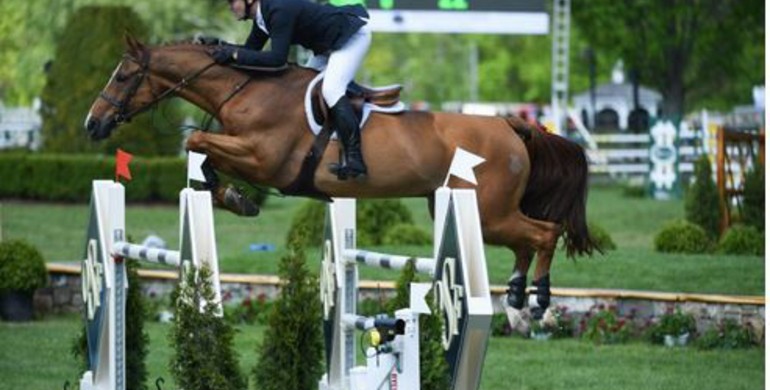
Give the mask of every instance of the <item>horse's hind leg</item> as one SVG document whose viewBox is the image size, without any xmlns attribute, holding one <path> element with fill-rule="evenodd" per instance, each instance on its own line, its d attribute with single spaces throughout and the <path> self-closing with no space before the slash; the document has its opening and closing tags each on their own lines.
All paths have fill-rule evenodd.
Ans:
<svg viewBox="0 0 770 390">
<path fill-rule="evenodd" d="M 511 294 L 510 290 L 518 292 L 511 285 L 515 280 L 517 285 L 526 281 L 526 275 L 532 260 L 533 254 L 537 254 L 537 264 L 534 276 L 533 284 L 536 288 L 536 293 L 538 306 L 530 310 L 534 319 L 541 319 L 545 311 L 550 304 L 550 279 L 549 275 L 551 262 L 560 231 L 560 225 L 550 222 L 537 220 L 527 217 L 520 212 L 516 212 L 506 225 L 510 233 L 511 244 L 516 254 L 516 265 L 511 279 L 508 299 L 510 304 L 511 302 L 519 304 L 517 295 L 523 298 L 526 294 Z"/>
<path fill-rule="evenodd" d="M 533 258 L 534 252 L 528 248 L 519 248 L 514 250 L 516 260 L 513 272 L 508 282 L 507 299 L 507 304 L 518 310 L 522 309 L 525 303 L 526 297 L 526 288 L 527 274 Z"/>
</svg>

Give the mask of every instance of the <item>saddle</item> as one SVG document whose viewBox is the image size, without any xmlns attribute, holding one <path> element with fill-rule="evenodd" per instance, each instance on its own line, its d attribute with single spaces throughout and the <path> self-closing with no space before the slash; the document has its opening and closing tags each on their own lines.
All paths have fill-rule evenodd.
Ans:
<svg viewBox="0 0 770 390">
<path fill-rule="evenodd" d="M 375 88 L 364 86 L 359 84 L 352 80 L 348 85 L 346 91 L 346 95 L 350 100 L 356 115 L 360 120 L 363 116 L 363 108 L 365 103 L 370 103 L 383 108 L 395 107 L 400 101 L 400 93 L 402 89 L 402 85 L 397 85 Z M 312 112 L 313 116 L 317 123 L 326 123 L 328 116 L 328 109 L 321 93 L 323 79 L 322 82 L 315 84 L 311 92 Z"/>
<path fill-rule="evenodd" d="M 301 166 L 299 174 L 291 184 L 279 191 L 285 195 L 310 197 L 325 201 L 331 201 L 329 195 L 318 190 L 313 183 L 315 172 L 334 131 L 331 127 L 332 120 L 329 116 L 329 111 L 321 92 L 321 82 L 314 85 L 310 92 L 310 107 L 314 121 L 324 124 L 316 137 Z M 385 109 L 394 108 L 398 112 L 404 108 L 398 108 L 401 85 L 378 88 L 369 88 L 351 81 L 346 90 L 346 95 L 350 100 L 357 117 L 360 122 L 364 116 L 364 105 L 368 103 Z"/>
</svg>

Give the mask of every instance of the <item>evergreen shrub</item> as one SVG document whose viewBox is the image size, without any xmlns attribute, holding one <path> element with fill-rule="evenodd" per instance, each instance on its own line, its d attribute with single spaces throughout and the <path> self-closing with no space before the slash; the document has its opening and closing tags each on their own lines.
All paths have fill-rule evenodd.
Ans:
<svg viewBox="0 0 770 390">
<path fill-rule="evenodd" d="M 323 242 L 327 203 L 313 199 L 304 201 L 294 214 L 292 218 L 292 222 L 287 234 L 286 243 L 294 242 L 303 248 L 314 247 L 312 246 L 320 247 Z"/>
<path fill-rule="evenodd" d="M 718 252 L 726 254 L 764 256 L 764 234 L 755 227 L 751 226 L 734 225 L 727 230 L 720 240 L 718 246 Z"/>
<path fill-rule="evenodd" d="M 175 304 L 175 316 L 170 336 L 173 352 L 170 362 L 169 369 L 176 382 L 178 388 L 188 390 L 241 390 L 247 388 L 247 383 L 239 368 L 237 353 L 233 346 L 235 330 L 223 317 L 218 316 L 218 305 L 214 303 L 215 293 L 210 279 L 212 272 L 207 266 L 195 271 L 189 264 L 185 264 L 186 270 L 182 275 L 183 281 L 172 295 L 172 300 Z"/>
<path fill-rule="evenodd" d="M 712 176 L 711 163 L 707 155 L 702 155 L 695 163 L 694 183 L 688 189 L 685 198 L 685 210 L 686 220 L 695 224 L 701 227 L 711 240 L 716 240 L 719 236 L 721 212 L 719 193 Z"/>
<path fill-rule="evenodd" d="M 710 251 L 713 245 L 703 228 L 693 223 L 682 220 L 675 220 L 665 225 L 656 235 L 654 239 L 654 246 L 656 251 L 667 253 L 683 253 L 692 254 L 705 253 Z"/>
<path fill-rule="evenodd" d="M 257 348 L 258 360 L 252 371 L 256 381 L 257 388 L 261 390 L 300 390 L 317 388 L 323 369 L 322 307 L 318 295 L 318 279 L 308 271 L 302 246 L 296 241 L 289 241 L 289 253 L 282 258 L 279 265 L 279 276 L 284 282 L 279 296 L 274 302 L 268 316 L 268 325 L 261 343 Z"/>
<path fill-rule="evenodd" d="M 387 245 L 430 245 L 433 239 L 431 235 L 423 229 L 413 224 L 399 223 L 388 229 L 382 240 L 382 244 Z"/>
<path fill-rule="evenodd" d="M 753 168 L 748 171 L 745 177 L 742 222 L 747 225 L 754 227 L 763 233 L 765 229 L 765 184 L 764 165 L 757 161 L 755 161 Z"/>
</svg>

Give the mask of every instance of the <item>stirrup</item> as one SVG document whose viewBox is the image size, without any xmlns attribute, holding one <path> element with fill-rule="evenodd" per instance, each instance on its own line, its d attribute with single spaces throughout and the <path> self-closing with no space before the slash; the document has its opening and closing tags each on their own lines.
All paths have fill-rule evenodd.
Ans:
<svg viewBox="0 0 770 390">
<path fill-rule="evenodd" d="M 348 164 L 336 163 L 331 163 L 329 166 L 329 171 L 337 176 L 338 180 L 343 181 L 347 180 L 349 178 L 353 179 L 362 178 L 367 175 L 367 170 L 360 170 L 351 168 Z"/>
<path fill-rule="evenodd" d="M 224 207 L 239 216 L 252 217 L 258 216 L 260 212 L 260 208 L 254 203 L 246 197 L 241 194 L 239 190 L 232 186 L 228 186 L 224 194 Z"/>
</svg>

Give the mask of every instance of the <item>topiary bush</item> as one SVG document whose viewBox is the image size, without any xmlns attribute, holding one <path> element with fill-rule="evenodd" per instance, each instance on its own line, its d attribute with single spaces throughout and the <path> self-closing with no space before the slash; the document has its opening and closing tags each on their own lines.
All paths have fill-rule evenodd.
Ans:
<svg viewBox="0 0 770 390">
<path fill-rule="evenodd" d="M 31 292 L 46 285 L 48 280 L 48 275 L 43 256 L 37 248 L 23 240 L 12 240 L 8 241 L 0 242 L 0 292 L 9 291 L 20 291 Z"/>
<path fill-rule="evenodd" d="M 602 227 L 598 224 L 593 222 L 589 222 L 588 226 L 589 228 L 589 232 L 591 236 L 600 248 L 604 251 L 609 250 L 613 250 L 617 249 L 617 245 L 614 242 L 610 234 Z"/>
<path fill-rule="evenodd" d="M 656 235 L 654 239 L 654 246 L 656 251 L 667 253 L 688 253 L 692 254 L 709 252 L 713 245 L 710 239 L 703 228 L 693 223 L 682 220 L 676 220 L 665 225 Z"/>
<path fill-rule="evenodd" d="M 311 389 L 317 387 L 323 370 L 323 361 L 322 309 L 318 294 L 318 278 L 309 272 L 306 262 L 304 251 L 297 241 L 291 241 L 289 245 L 289 252 L 281 260 L 279 266 L 279 277 L 285 282 L 281 287 L 281 294 L 274 303 L 268 315 L 268 325 L 261 343 L 257 348 L 258 360 L 252 371 L 258 388 L 262 390 L 294 390 Z"/>
<path fill-rule="evenodd" d="M 754 227 L 763 233 L 765 229 L 765 184 L 764 165 L 757 161 L 755 161 L 752 169 L 748 171 L 745 177 L 742 222 L 747 225 Z"/>
<path fill-rule="evenodd" d="M 430 245 L 432 242 L 432 236 L 422 228 L 412 224 L 400 223 L 390 228 L 382 239 L 382 243 L 385 245 Z"/>
<path fill-rule="evenodd" d="M 718 246 L 718 252 L 724 254 L 745 255 L 764 256 L 764 234 L 754 227 L 750 226 L 734 225 L 727 230 L 720 240 Z"/>
<path fill-rule="evenodd" d="M 701 227 L 711 240 L 716 240 L 719 236 L 721 212 L 719 193 L 712 176 L 711 164 L 707 155 L 702 155 L 695 163 L 694 183 L 688 189 L 685 198 L 685 212 L 686 220 Z"/>
<path fill-rule="evenodd" d="M 169 369 L 176 382 L 178 388 L 188 390 L 241 390 L 247 388 L 247 383 L 239 368 L 237 353 L 233 347 L 235 330 L 224 318 L 218 315 L 218 305 L 214 302 L 215 294 L 211 281 L 211 271 L 206 265 L 197 271 L 185 263 L 185 266 L 190 268 L 182 274 L 183 281 L 172 295 L 172 300 L 175 304 L 175 315 L 170 337 L 174 351 L 170 361 Z"/>
</svg>

